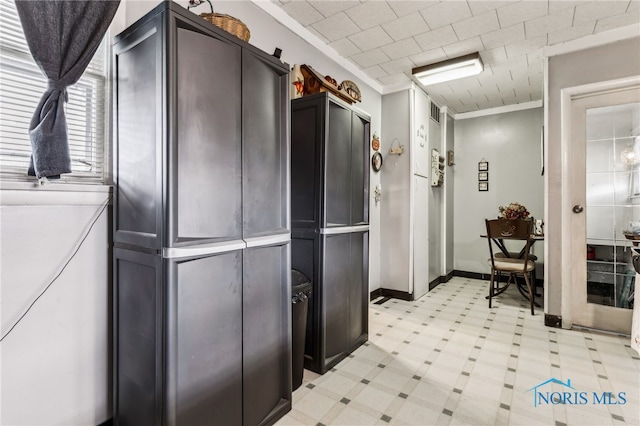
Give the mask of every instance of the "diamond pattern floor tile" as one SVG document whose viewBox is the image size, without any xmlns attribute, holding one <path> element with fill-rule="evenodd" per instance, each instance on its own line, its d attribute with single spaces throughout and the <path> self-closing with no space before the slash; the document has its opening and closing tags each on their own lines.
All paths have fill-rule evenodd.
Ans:
<svg viewBox="0 0 640 426">
<path fill-rule="evenodd" d="M 293 395 L 293 410 L 275 425 L 327 425 L 390 425 L 405 426 L 491 424 L 526 425 L 608 425 L 639 424 L 640 357 L 629 348 L 628 338 L 585 330 L 565 330 L 546 327 L 542 310 L 538 308 L 534 316 L 530 315 L 526 302 L 517 294 L 505 294 L 494 300 L 494 307 L 489 309 L 486 299 L 487 281 L 455 277 L 448 282 L 441 284 L 417 301 L 390 300 L 370 305 L 369 341 L 323 376 L 305 370 L 304 383 Z M 625 392 L 627 403 L 623 405 L 575 405 L 558 403 L 534 406 L 535 395 L 532 389 L 553 377 L 565 383 L 568 379 L 576 392 L 587 392 L 590 399 L 593 392 Z M 568 389 L 555 382 L 539 389 L 551 392 L 562 392 Z"/>
</svg>

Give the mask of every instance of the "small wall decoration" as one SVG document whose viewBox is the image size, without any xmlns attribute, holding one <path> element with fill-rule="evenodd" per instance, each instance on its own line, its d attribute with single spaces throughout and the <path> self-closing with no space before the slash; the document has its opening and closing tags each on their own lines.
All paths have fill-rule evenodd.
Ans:
<svg viewBox="0 0 640 426">
<path fill-rule="evenodd" d="M 483 158 L 478 164 L 478 171 L 488 171 L 489 169 L 489 163 Z"/>
<path fill-rule="evenodd" d="M 455 165 L 454 160 L 454 151 L 452 150 L 448 150 L 447 153 L 447 164 L 448 166 L 452 166 Z"/>
<path fill-rule="evenodd" d="M 431 186 L 442 186 L 444 182 L 444 157 L 440 156 L 438 149 L 432 149 L 431 156 Z"/>
<path fill-rule="evenodd" d="M 398 139 L 394 138 L 391 143 L 391 147 L 389 149 L 389 154 L 392 155 L 402 155 L 404 145 L 400 145 Z M 394 148 L 394 144 L 397 144 L 398 146 Z"/>
<path fill-rule="evenodd" d="M 486 181 L 481 181 L 479 182 L 478 183 L 478 190 L 481 191 L 488 191 L 488 182 Z"/>
<path fill-rule="evenodd" d="M 421 125 L 419 129 L 417 131 L 417 138 L 419 142 L 420 147 L 424 147 L 427 142 L 427 133 L 425 130 L 424 125 Z"/>
<path fill-rule="evenodd" d="M 380 147 L 380 141 L 378 136 L 375 132 L 372 137 L 372 148 L 374 151 L 378 151 Z"/>
<path fill-rule="evenodd" d="M 488 181 L 488 172 L 479 172 L 478 175 L 478 180 L 481 181 Z"/>
<path fill-rule="evenodd" d="M 378 172 L 381 168 L 383 163 L 383 158 L 380 152 L 375 152 L 372 157 L 372 167 L 374 171 L 374 172 Z"/>
</svg>

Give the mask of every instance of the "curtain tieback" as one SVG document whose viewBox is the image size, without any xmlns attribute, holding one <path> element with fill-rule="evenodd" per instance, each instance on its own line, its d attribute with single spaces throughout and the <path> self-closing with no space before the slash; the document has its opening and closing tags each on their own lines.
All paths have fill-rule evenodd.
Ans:
<svg viewBox="0 0 640 426">
<path fill-rule="evenodd" d="M 47 83 L 47 90 L 56 91 L 58 91 L 62 93 L 64 97 L 65 102 L 68 102 L 68 100 L 67 85 L 62 82 L 59 80 L 53 80 L 49 79 Z"/>
</svg>

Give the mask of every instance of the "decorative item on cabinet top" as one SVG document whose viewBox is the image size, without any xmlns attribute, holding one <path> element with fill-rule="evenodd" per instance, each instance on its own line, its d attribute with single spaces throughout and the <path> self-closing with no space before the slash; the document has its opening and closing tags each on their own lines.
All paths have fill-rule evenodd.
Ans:
<svg viewBox="0 0 640 426">
<path fill-rule="evenodd" d="M 333 94 L 350 104 L 361 101 L 361 94 L 359 88 L 354 82 L 347 80 L 338 85 L 336 80 L 329 76 L 324 76 L 310 66 L 304 64 L 300 66 L 304 81 L 304 95 L 313 94 L 321 92 L 328 92 Z"/>
<path fill-rule="evenodd" d="M 248 42 L 250 37 L 250 32 L 247 26 L 243 22 L 236 18 L 229 15 L 214 13 L 212 3 L 208 0 L 189 0 L 189 5 L 187 9 L 198 6 L 206 1 L 209 5 L 211 9 L 211 13 L 201 13 L 200 16 L 209 22 L 215 25 L 246 42 Z"/>
<path fill-rule="evenodd" d="M 290 77 L 291 85 L 291 94 L 290 99 L 296 99 L 302 97 L 304 94 L 304 77 L 301 71 L 300 65 L 295 63 L 292 69 Z"/>
</svg>

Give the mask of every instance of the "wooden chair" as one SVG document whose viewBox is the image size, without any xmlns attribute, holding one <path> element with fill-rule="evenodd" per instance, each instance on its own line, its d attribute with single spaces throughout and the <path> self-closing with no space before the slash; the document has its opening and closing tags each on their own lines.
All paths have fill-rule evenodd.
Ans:
<svg viewBox="0 0 640 426">
<path fill-rule="evenodd" d="M 527 295 L 518 287 L 520 291 L 530 302 L 531 312 L 534 316 L 534 293 L 532 277 L 532 273 L 535 269 L 535 263 L 530 257 L 531 237 L 531 219 L 517 219 L 513 220 L 505 219 L 485 219 L 490 256 L 488 262 L 491 267 L 491 278 L 489 292 L 489 308 L 492 304 L 492 298 L 506 290 L 512 281 L 517 284 L 516 280 L 519 275 L 523 275 L 527 288 Z M 523 246 L 522 257 L 510 257 L 510 253 L 505 246 L 505 241 L 520 241 Z M 502 273 L 510 274 L 506 285 L 501 288 L 497 288 L 497 276 Z M 496 255 L 501 252 L 501 256 Z"/>
<path fill-rule="evenodd" d="M 508 255 L 500 251 L 494 254 L 496 258 L 522 258 L 524 254 L 519 252 L 508 252 Z M 532 272 L 532 282 L 535 296 L 540 296 L 537 291 L 536 282 L 537 284 L 536 271 L 536 267 Z M 533 261 L 535 266 L 538 259 L 536 255 L 529 253 L 529 260 Z M 532 229 L 531 230 L 531 234 L 533 234 L 534 228 L 533 220 L 531 220 Z M 500 274 L 497 276 L 500 277 Z"/>
</svg>

